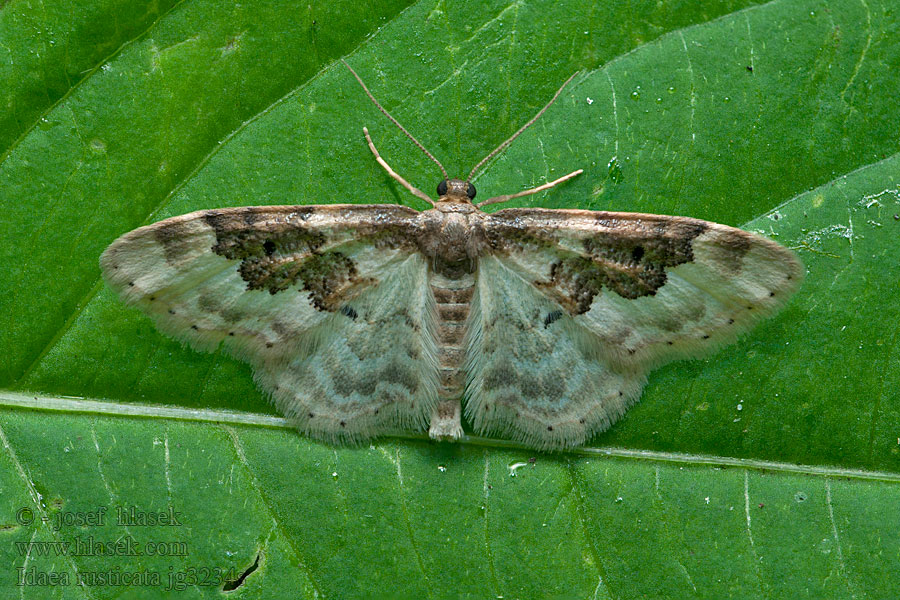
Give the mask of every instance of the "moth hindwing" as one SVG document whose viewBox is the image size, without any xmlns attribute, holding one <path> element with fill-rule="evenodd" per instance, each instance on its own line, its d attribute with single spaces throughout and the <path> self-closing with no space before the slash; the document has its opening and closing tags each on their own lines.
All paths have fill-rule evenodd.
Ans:
<svg viewBox="0 0 900 600">
<path fill-rule="evenodd" d="M 436 202 L 391 170 L 365 130 L 371 152 L 392 177 L 433 207 L 423 212 L 396 205 L 271 206 L 199 211 L 136 229 L 114 241 L 100 257 L 104 279 L 128 303 L 148 313 L 160 330 L 201 350 L 221 348 L 252 365 L 256 381 L 300 431 L 318 439 L 354 443 L 394 431 L 427 428 L 434 439 L 457 439 L 462 435 L 460 403 L 476 432 L 504 436 L 544 450 L 578 446 L 616 421 L 639 398 L 649 370 L 670 360 L 709 354 L 781 307 L 800 285 L 805 270 L 793 252 L 761 236 L 719 224 L 689 218 L 630 213 L 514 208 L 487 214 L 479 208 L 546 189 L 580 174 L 580 170 L 537 188 L 473 203 L 476 193 L 470 180 L 485 160 L 465 180 L 443 177 Z M 504 149 L 521 129 L 486 158 Z"/>
</svg>

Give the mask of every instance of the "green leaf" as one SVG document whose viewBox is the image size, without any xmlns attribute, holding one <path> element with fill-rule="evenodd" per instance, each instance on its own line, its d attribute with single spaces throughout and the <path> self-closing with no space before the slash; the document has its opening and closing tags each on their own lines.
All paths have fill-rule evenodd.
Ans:
<svg viewBox="0 0 900 600">
<path fill-rule="evenodd" d="M 324 597 L 845 598 L 898 596 L 899 396 L 900 143 L 893 90 L 900 85 L 897 2 L 671 2 L 343 2 L 299 6 L 203 2 L 92 3 L 10 1 L 0 5 L 0 303 L 0 538 L 0 588 L 31 597 L 118 598 L 123 586 L 97 577 L 144 573 L 132 594 L 157 598 L 171 576 L 184 584 L 183 596 L 262 597 Z M 253 383 L 250 368 L 222 354 L 198 354 L 158 334 L 145 316 L 124 307 L 100 281 L 97 257 L 113 239 L 134 227 L 195 209 L 257 204 L 401 202 L 424 208 L 375 165 L 361 135 L 364 125 L 392 167 L 427 192 L 438 182 L 438 171 L 367 99 L 339 59 L 346 58 L 385 106 L 455 174 L 463 174 L 532 116 L 574 70 L 582 71 L 541 119 L 492 162 L 477 182 L 480 196 L 512 193 L 583 167 L 583 176 L 519 204 L 681 214 L 757 230 L 797 250 L 809 271 L 802 289 L 781 314 L 708 359 L 674 363 L 652 373 L 641 402 L 588 449 L 540 456 L 497 440 L 467 439 L 455 445 L 392 438 L 367 448 L 337 449 L 309 441 L 286 429 Z M 77 542 L 92 537 L 95 542 L 132 541 L 144 554 L 24 552 L 23 542 Z M 178 525 L 117 525 L 115 511 L 132 507 L 138 515 L 179 513 Z M 69 580 L 53 588 L 19 578 L 51 573 Z M 101 525 L 82 522 L 103 507 L 107 516 Z M 149 544 L 162 542 L 169 556 L 149 556 Z"/>
</svg>

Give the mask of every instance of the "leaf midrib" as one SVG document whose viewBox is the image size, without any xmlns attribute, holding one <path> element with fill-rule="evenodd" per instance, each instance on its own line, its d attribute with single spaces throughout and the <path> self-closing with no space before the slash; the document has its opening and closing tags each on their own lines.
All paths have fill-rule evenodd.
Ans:
<svg viewBox="0 0 900 600">
<path fill-rule="evenodd" d="M 232 424 L 250 428 L 271 428 L 293 431 L 294 427 L 287 419 L 266 414 L 210 409 L 199 409 L 114 402 L 94 399 L 21 393 L 17 391 L 0 390 L 0 407 L 11 409 L 37 410 L 55 413 L 70 413 L 139 418 L 166 419 L 216 424 Z M 714 467 L 732 467 L 758 471 L 782 472 L 821 477 L 834 477 L 891 482 L 900 482 L 900 473 L 792 463 L 723 456 L 658 451 L 613 447 L 596 446 L 575 448 L 565 451 L 566 455 L 585 458 L 594 457 L 620 458 L 687 465 L 704 465 Z M 457 443 L 501 450 L 524 450 L 533 452 L 532 448 L 514 442 L 465 434 Z M 427 434 L 397 434 L 381 438 L 415 441 L 429 441 Z"/>
</svg>

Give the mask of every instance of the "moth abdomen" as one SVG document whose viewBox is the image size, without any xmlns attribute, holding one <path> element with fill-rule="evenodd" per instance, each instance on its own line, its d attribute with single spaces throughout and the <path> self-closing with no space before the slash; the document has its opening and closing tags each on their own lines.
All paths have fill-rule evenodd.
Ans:
<svg viewBox="0 0 900 600">
<path fill-rule="evenodd" d="M 475 278 L 473 273 L 466 270 L 459 273 L 451 272 L 454 276 L 449 276 L 447 271 L 436 271 L 431 274 L 430 288 L 435 300 L 435 334 L 440 373 L 440 381 L 438 389 L 439 404 L 432 418 L 430 433 L 431 437 L 443 439 L 457 437 L 461 434 L 460 413 L 460 402 L 465 383 L 463 369 L 465 357 L 465 344 L 472 297 L 474 293 Z"/>
</svg>

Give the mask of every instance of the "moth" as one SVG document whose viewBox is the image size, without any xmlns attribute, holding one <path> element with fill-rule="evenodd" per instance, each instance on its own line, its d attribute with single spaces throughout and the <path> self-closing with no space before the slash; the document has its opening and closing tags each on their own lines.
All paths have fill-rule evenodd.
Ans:
<svg viewBox="0 0 900 600">
<path fill-rule="evenodd" d="M 512 208 L 486 213 L 483 207 L 546 190 L 582 173 L 580 169 L 543 186 L 474 203 L 473 176 L 539 117 L 561 93 L 570 78 L 539 113 L 477 165 L 465 180 L 449 177 L 443 166 L 377 102 L 358 75 L 350 69 L 370 98 L 442 171 L 435 201 L 401 177 L 380 156 L 366 128 L 363 133 L 376 160 L 398 183 L 433 207 L 423 212 L 394 204 L 265 206 L 203 210 L 157 222 L 122 235 L 104 251 L 99 262 L 106 281 L 127 303 L 147 313 L 162 332 L 202 350 L 223 349 L 252 366 L 257 384 L 303 434 L 335 443 L 357 443 L 385 433 L 428 428 L 431 438 L 454 441 L 462 435 L 461 406 L 476 433 L 507 437 L 538 449 L 559 449 L 580 445 L 618 420 L 640 397 L 649 370 L 674 359 L 704 355 L 727 343 L 782 306 L 801 284 L 805 269 L 792 251 L 762 236 L 728 226 L 686 217 L 597 211 Z"/>
</svg>

